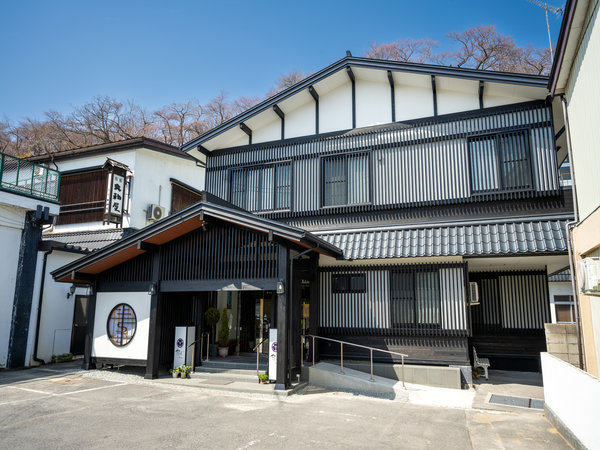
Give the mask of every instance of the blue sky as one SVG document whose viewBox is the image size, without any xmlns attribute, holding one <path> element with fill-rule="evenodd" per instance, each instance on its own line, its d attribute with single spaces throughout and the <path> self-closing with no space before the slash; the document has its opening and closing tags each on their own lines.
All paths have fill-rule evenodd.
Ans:
<svg viewBox="0 0 600 450">
<path fill-rule="evenodd" d="M 447 47 L 445 33 L 478 25 L 496 25 L 500 32 L 513 36 L 519 45 L 548 46 L 544 11 L 524 0 L 468 1 L 457 0 L 335 1 L 217 0 L 213 1 L 169 0 L 101 0 L 4 0 L 0 5 L 0 16 L 4 19 L 0 31 L 0 119 L 7 118 L 15 122 L 27 116 L 42 119 L 44 112 L 52 109 L 66 113 L 97 95 L 107 95 L 120 100 L 132 100 L 152 110 L 166 104 L 185 101 L 193 97 L 204 103 L 223 90 L 232 98 L 243 96 L 264 96 L 279 75 L 293 70 L 316 71 L 343 57 L 347 48 L 358 57 L 374 42 L 387 42 L 403 38 L 430 38 Z M 560 19 L 550 16 L 554 44 L 560 28 Z M 555 0 L 556 6 L 562 6 L 562 0 Z"/>
</svg>

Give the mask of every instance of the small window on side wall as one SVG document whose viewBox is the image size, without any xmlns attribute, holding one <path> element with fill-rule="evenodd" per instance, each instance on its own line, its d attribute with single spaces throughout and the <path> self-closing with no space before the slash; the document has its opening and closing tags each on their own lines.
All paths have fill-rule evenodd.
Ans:
<svg viewBox="0 0 600 450">
<path fill-rule="evenodd" d="M 133 338 L 135 334 L 137 325 L 137 318 L 133 309 L 129 304 L 122 303 L 115 306 L 110 313 L 107 322 L 107 331 L 108 337 L 112 344 L 119 347 L 127 345 Z"/>
<path fill-rule="evenodd" d="M 351 293 L 366 293 L 366 275 L 363 273 L 354 273 L 350 274 L 332 274 L 332 293 L 336 294 Z"/>
</svg>

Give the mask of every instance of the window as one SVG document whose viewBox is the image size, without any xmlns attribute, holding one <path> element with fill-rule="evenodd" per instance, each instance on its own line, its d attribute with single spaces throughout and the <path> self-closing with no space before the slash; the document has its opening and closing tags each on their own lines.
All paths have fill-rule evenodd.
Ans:
<svg viewBox="0 0 600 450">
<path fill-rule="evenodd" d="M 107 194 L 108 172 L 105 170 L 99 169 L 83 172 L 61 175 L 61 182 L 59 200 L 61 204 L 59 217 L 57 219 L 57 225 L 90 222 L 102 221 L 104 217 L 105 206 Z"/>
<path fill-rule="evenodd" d="M 439 279 L 437 270 L 418 271 L 412 270 L 404 271 L 390 271 L 391 295 L 391 319 L 394 327 L 401 327 L 412 326 L 420 324 L 439 325 L 440 321 L 440 300 Z"/>
<path fill-rule="evenodd" d="M 554 295 L 554 304 L 556 316 L 556 323 L 575 323 L 574 307 L 574 303 L 572 295 Z"/>
<path fill-rule="evenodd" d="M 354 274 L 332 274 L 332 293 L 336 294 L 349 293 L 366 293 L 366 275 L 363 273 Z"/>
<path fill-rule="evenodd" d="M 533 188 L 529 154 L 529 138 L 526 130 L 518 131 L 478 137 L 469 139 L 469 151 L 471 168 L 471 185 L 474 193 L 485 193 L 499 191 L 522 190 Z"/>
<path fill-rule="evenodd" d="M 369 177 L 370 169 L 369 155 L 365 152 L 360 153 L 356 153 L 332 156 L 323 159 L 323 206 L 327 207 L 332 206 L 352 205 L 368 203 L 370 200 L 370 181 Z"/>
<path fill-rule="evenodd" d="M 283 210 L 290 209 L 291 201 L 291 162 L 285 162 L 276 164 L 238 169 L 231 172 L 231 187 L 230 201 L 234 204 L 249 211 L 264 211 Z"/>
<path fill-rule="evenodd" d="M 135 334 L 137 322 L 136 314 L 130 305 L 122 303 L 115 306 L 109 315 L 107 323 L 107 332 L 109 340 L 116 346 L 125 346 L 132 340 Z"/>
</svg>

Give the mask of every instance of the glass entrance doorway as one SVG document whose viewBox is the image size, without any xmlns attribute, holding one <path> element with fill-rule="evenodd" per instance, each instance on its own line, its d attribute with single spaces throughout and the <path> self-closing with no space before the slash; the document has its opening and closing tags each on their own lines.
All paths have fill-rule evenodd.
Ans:
<svg viewBox="0 0 600 450">
<path fill-rule="evenodd" d="M 260 354 L 268 354 L 269 348 L 269 332 L 270 328 L 275 326 L 275 293 L 271 291 L 243 291 L 241 295 L 240 334 L 240 342 L 247 344 L 241 346 L 241 351 L 252 351 L 257 345 Z"/>
</svg>

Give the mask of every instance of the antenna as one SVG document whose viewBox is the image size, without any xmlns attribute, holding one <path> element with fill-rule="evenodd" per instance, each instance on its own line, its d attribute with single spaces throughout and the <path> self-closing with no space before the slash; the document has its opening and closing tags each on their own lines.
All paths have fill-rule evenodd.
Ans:
<svg viewBox="0 0 600 450">
<path fill-rule="evenodd" d="M 549 11 L 553 13 L 559 18 L 563 13 L 563 9 L 561 8 L 554 7 L 545 2 L 537 0 L 527 0 L 531 3 L 545 10 L 546 19 L 549 42 L 549 46 L 551 55 L 551 61 L 553 61 L 553 50 L 550 29 L 548 15 Z"/>
</svg>

